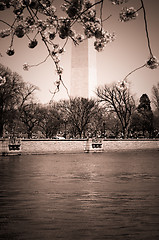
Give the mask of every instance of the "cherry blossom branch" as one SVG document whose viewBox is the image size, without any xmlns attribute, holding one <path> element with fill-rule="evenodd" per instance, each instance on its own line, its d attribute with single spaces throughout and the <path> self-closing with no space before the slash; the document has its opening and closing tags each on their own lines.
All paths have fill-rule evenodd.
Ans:
<svg viewBox="0 0 159 240">
<path fill-rule="evenodd" d="M 111 17 L 112 17 L 111 13 L 107 18 L 103 19 L 102 22 L 106 21 Z"/>
<path fill-rule="evenodd" d="M 103 22 L 102 20 L 103 16 L 102 18 L 103 10 L 103 2 L 105 1 L 102 1 L 100 8 L 100 12 L 101 26 L 101 30 L 103 26 Z"/>
<path fill-rule="evenodd" d="M 139 67 L 138 67 L 130 72 L 125 76 L 124 80 L 126 80 L 128 76 L 129 76 L 133 73 L 142 68 L 146 66 L 146 64 L 143 65 Z"/>
<path fill-rule="evenodd" d="M 141 2 L 141 7 L 137 10 L 135 12 L 136 14 L 139 10 L 143 9 L 144 18 L 145 28 L 147 40 L 149 52 L 150 52 L 150 57 L 147 61 L 146 63 L 139 67 L 135 69 L 128 74 L 127 75 L 124 79 L 125 81 L 129 75 L 130 76 L 133 73 L 142 68 L 146 66 L 146 67 L 151 69 L 155 69 L 159 66 L 159 62 L 157 58 L 153 56 L 153 55 L 150 44 L 150 40 L 148 31 L 147 20 L 145 7 L 143 1 L 144 0 L 140 0 Z"/>
<path fill-rule="evenodd" d="M 68 89 L 64 83 L 61 77 L 60 80 L 62 84 L 66 90 L 67 94 L 70 100 L 70 97 Z"/>
<path fill-rule="evenodd" d="M 145 7 L 143 1 L 144 0 L 140 0 L 142 5 L 143 12 L 144 16 L 145 28 L 146 34 L 148 45 L 149 50 L 151 58 L 152 56 L 153 58 L 152 50 L 151 49 L 149 36 L 147 22 L 146 12 Z"/>
<path fill-rule="evenodd" d="M 1 22 L 7 25 L 11 28 L 12 28 L 12 25 L 9 24 L 3 20 L 0 19 L 0 23 Z"/>
<path fill-rule="evenodd" d="M 104 0 L 99 0 L 101 1 L 95 2 L 95 3 L 90 5 L 90 7 L 86 8 L 84 11 L 80 12 L 80 15 L 79 13 L 73 22 L 71 26 L 72 26 L 77 22 L 80 17 L 81 19 L 81 16 L 85 13 L 90 9 L 91 9 L 95 6 L 101 3 L 102 5 L 103 1 Z M 65 2 L 69 3 L 70 5 L 71 3 L 69 1 L 65 0 Z"/>
<path fill-rule="evenodd" d="M 50 91 L 51 94 L 53 95 L 49 103 L 51 104 L 55 95 L 56 95 L 56 93 L 60 91 L 58 82 L 57 80 L 57 85 L 55 90 L 53 91 L 55 92 Z M 60 74 L 59 79 L 59 80 L 62 84 L 66 90 L 67 94 L 70 100 L 70 97 L 68 89 L 64 83 Z M 55 81 L 55 83 L 56 83 L 56 82 Z"/>
<path fill-rule="evenodd" d="M 36 67 L 46 62 L 50 55 L 48 55 L 44 60 L 37 64 L 31 65 L 29 65 L 30 69 L 32 67 Z"/>
</svg>

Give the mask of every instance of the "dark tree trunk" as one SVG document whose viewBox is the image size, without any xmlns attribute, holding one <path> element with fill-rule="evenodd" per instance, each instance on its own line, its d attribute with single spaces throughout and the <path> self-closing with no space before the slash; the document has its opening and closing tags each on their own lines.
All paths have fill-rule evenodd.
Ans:
<svg viewBox="0 0 159 240">
<path fill-rule="evenodd" d="M 33 138 L 32 137 L 32 130 L 29 129 L 27 133 L 29 139 Z"/>
<path fill-rule="evenodd" d="M 3 136 L 3 125 L 4 124 L 0 123 L 0 138 L 4 137 Z"/>
<path fill-rule="evenodd" d="M 3 137 L 3 130 L 4 130 L 4 122 L 3 122 L 3 119 L 2 116 L 0 115 L 0 138 Z M 1 113 L 0 113 L 1 114 Z"/>
</svg>

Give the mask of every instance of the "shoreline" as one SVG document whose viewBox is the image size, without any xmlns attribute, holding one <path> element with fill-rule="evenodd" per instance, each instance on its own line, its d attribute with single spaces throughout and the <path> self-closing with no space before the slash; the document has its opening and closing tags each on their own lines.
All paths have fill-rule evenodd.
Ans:
<svg viewBox="0 0 159 240">
<path fill-rule="evenodd" d="M 13 155 L 40 155 L 64 153 L 72 154 L 77 153 L 84 153 L 84 147 L 87 141 L 86 139 L 21 139 L 21 145 L 19 150 L 9 150 L 9 139 L 0 139 L 0 156 Z M 149 150 L 153 151 L 158 150 L 159 152 L 159 139 L 104 139 L 103 142 L 103 153 L 108 152 L 130 151 L 145 151 Z"/>
</svg>

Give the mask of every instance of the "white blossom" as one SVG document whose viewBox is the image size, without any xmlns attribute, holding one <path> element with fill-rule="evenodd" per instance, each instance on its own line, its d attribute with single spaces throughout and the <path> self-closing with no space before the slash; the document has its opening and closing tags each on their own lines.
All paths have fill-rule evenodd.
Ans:
<svg viewBox="0 0 159 240">
<path fill-rule="evenodd" d="M 136 18 L 138 15 L 137 11 L 133 8 L 135 7 L 125 8 L 127 7 L 123 8 L 122 9 L 119 16 L 119 20 L 122 22 L 126 22 L 133 19 L 137 19 Z"/>
<path fill-rule="evenodd" d="M 146 63 L 146 67 L 152 69 L 156 69 L 159 65 L 159 61 L 155 56 L 151 56 Z"/>
<path fill-rule="evenodd" d="M 6 78 L 1 76 L 0 77 L 0 86 L 4 85 L 6 82 Z"/>
<path fill-rule="evenodd" d="M 111 1 L 113 5 L 118 5 L 128 2 L 128 0 L 109 0 Z"/>
<path fill-rule="evenodd" d="M 28 71 L 30 66 L 29 67 L 28 63 L 24 63 L 23 66 L 23 70 Z"/>
</svg>

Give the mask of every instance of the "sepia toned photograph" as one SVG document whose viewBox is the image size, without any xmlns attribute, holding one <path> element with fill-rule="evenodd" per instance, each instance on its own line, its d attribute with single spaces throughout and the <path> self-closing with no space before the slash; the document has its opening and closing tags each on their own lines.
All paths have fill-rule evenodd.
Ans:
<svg viewBox="0 0 159 240">
<path fill-rule="evenodd" d="M 0 240 L 159 240 L 159 60 L 159 1 L 154 0 L 0 0 Z"/>
</svg>

